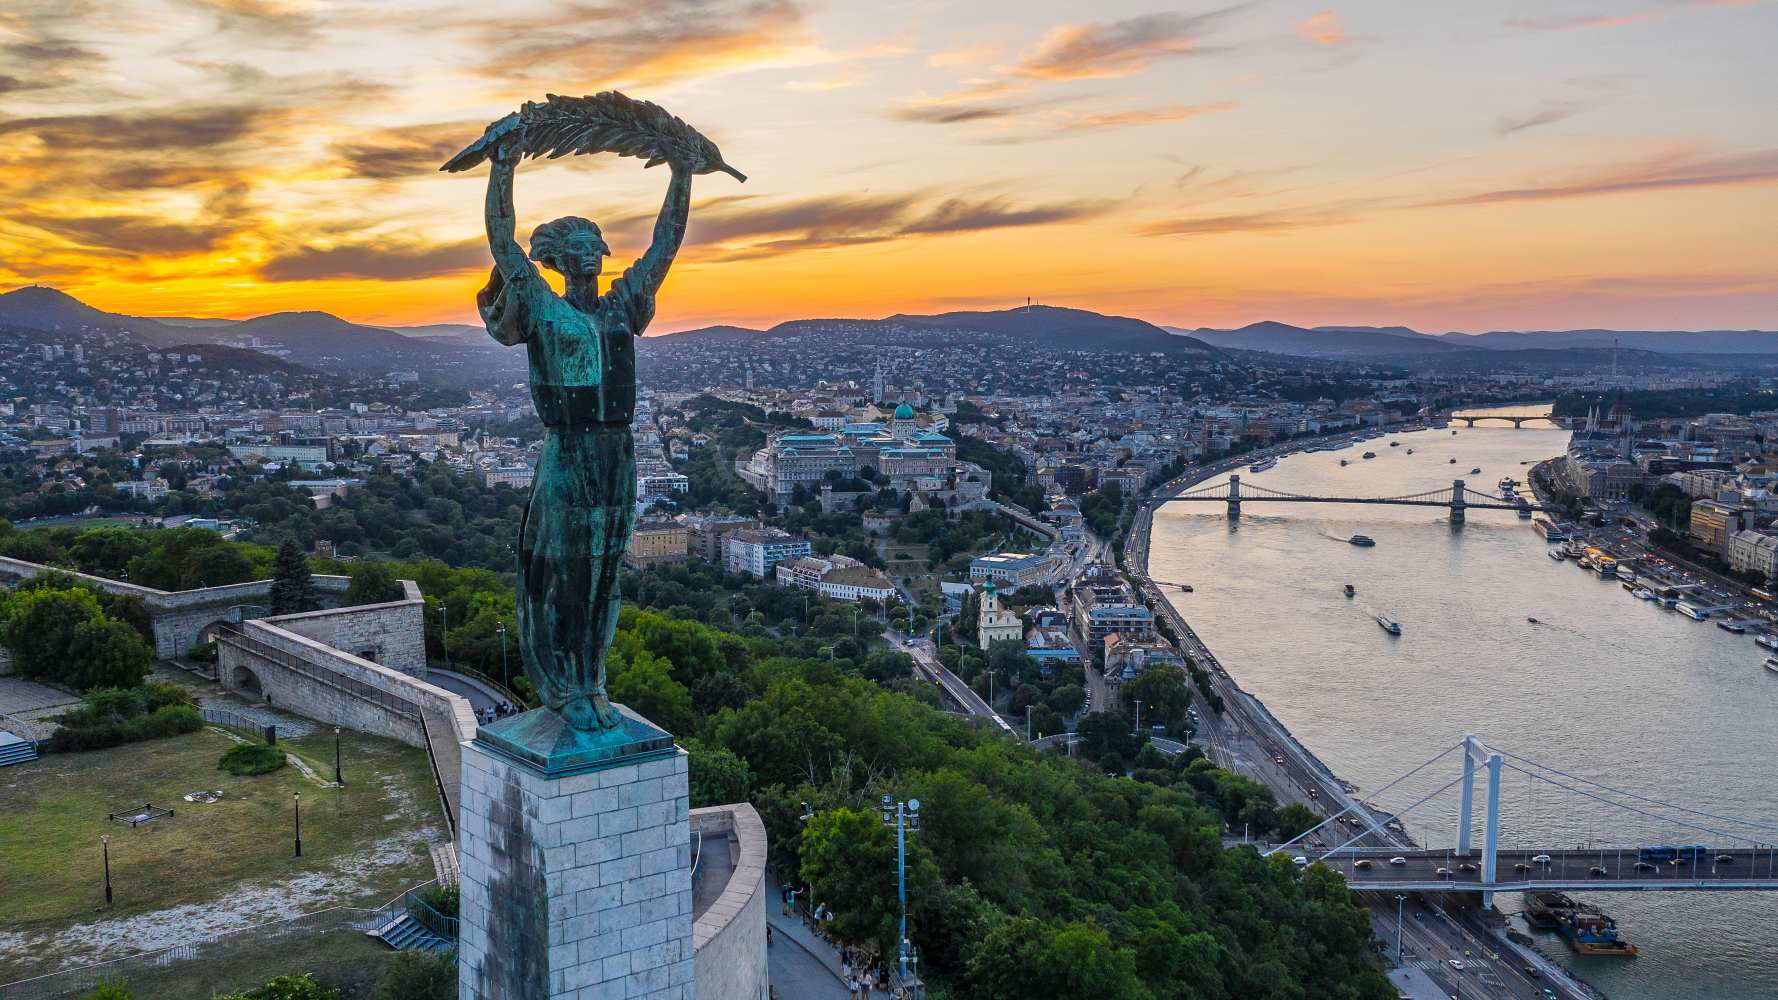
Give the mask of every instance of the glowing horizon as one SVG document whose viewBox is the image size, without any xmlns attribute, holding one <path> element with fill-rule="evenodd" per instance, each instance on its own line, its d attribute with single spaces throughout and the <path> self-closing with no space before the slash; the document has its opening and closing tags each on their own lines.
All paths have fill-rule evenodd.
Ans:
<svg viewBox="0 0 1778 1000">
<path fill-rule="evenodd" d="M 1748 0 L 1429 2 L 1405 9 L 1379 0 L 1210 7 L 1113 0 L 1090 11 L 1060 2 L 874 5 L 783 0 L 662 0 L 634 8 L 521 0 L 18 0 L 0 16 L 0 288 L 49 284 L 103 309 L 139 315 L 237 318 L 310 308 L 382 326 L 467 321 L 488 262 L 479 227 L 484 174 L 439 175 L 436 165 L 523 99 L 612 88 L 659 102 L 710 134 L 751 181 L 699 177 L 689 242 L 663 294 L 654 334 L 723 322 L 763 328 L 788 319 L 1010 307 L 1027 298 L 1191 328 L 1275 320 L 1303 325 L 1405 325 L 1425 330 L 1778 328 L 1778 121 L 1765 41 L 1778 36 L 1778 4 Z M 641 252 L 665 174 L 601 156 L 523 165 L 517 187 L 522 231 L 561 213 L 596 218 L 615 244 L 614 271 Z"/>
</svg>

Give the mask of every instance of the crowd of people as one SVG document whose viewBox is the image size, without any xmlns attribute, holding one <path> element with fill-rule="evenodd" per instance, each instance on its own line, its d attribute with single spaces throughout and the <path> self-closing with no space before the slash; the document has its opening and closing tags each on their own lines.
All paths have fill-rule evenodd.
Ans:
<svg viewBox="0 0 1778 1000">
<path fill-rule="evenodd" d="M 847 988 L 850 996 L 856 1000 L 869 1000 L 878 989 L 888 996 L 892 988 L 888 976 L 875 954 L 854 946 L 840 944 L 832 937 L 831 924 L 834 917 L 833 910 L 823 902 L 817 902 L 811 910 L 798 907 L 797 897 L 805 891 L 787 882 L 782 888 L 781 900 L 785 916 L 797 915 L 816 935 L 839 951 L 841 959 L 840 978 Z M 768 946 L 772 939 L 768 925 Z"/>
</svg>

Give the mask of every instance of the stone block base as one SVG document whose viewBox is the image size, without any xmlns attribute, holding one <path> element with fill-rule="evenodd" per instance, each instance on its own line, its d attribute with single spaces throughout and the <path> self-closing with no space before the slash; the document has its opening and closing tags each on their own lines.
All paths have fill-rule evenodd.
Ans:
<svg viewBox="0 0 1778 1000">
<path fill-rule="evenodd" d="M 459 844 L 461 923 L 459 947 L 459 996 L 465 1000 L 695 1000 L 687 755 L 675 747 L 669 755 L 634 763 L 618 763 L 554 778 L 477 740 L 463 744 Z"/>
</svg>

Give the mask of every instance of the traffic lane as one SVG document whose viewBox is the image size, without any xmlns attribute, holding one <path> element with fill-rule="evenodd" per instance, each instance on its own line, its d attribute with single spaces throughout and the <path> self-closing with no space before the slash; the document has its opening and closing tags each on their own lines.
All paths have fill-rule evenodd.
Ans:
<svg viewBox="0 0 1778 1000">
<path fill-rule="evenodd" d="M 1418 909 L 1404 910 L 1404 942 L 1411 941 L 1419 953 L 1437 966 L 1426 968 L 1442 986 L 1464 1000 L 1492 1000 L 1499 997 L 1539 998 L 1539 987 L 1519 969 L 1500 957 L 1500 953 L 1489 943 L 1472 938 L 1455 920 L 1417 900 L 1409 900 L 1410 907 L 1418 903 Z M 1452 960 L 1461 963 L 1461 969 L 1452 965 Z"/>
<path fill-rule="evenodd" d="M 1606 886 L 1627 881 L 1673 883 L 1680 889 L 1701 883 L 1778 882 L 1778 858 L 1769 850 L 1735 849 L 1710 852 L 1712 860 L 1702 865 L 1661 863 L 1638 869 L 1638 849 L 1629 848 L 1618 851 L 1583 851 L 1504 850 L 1497 852 L 1496 886 L 1534 889 L 1559 883 L 1572 890 Z M 1348 882 L 1356 888 L 1395 883 L 1441 881 L 1438 868 L 1448 868 L 1451 884 L 1478 884 L 1481 880 L 1479 847 L 1467 857 L 1450 852 L 1425 852 L 1371 848 L 1347 849 L 1329 859 L 1330 866 L 1347 873 Z M 1544 853 L 1551 857 L 1548 865 L 1533 860 Z M 1389 863 L 1397 855 L 1406 861 L 1402 866 Z M 1357 861 L 1369 861 L 1369 867 L 1354 867 Z M 1605 875 L 1594 875 L 1595 866 L 1604 869 Z M 1714 859 L 1720 855 L 1732 860 L 1719 862 Z"/>
</svg>

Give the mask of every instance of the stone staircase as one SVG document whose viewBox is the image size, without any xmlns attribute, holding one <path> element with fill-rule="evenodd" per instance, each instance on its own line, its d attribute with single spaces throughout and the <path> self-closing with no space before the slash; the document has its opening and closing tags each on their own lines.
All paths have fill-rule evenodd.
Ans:
<svg viewBox="0 0 1778 1000">
<path fill-rule="evenodd" d="M 396 950 L 418 950 L 433 953 L 440 953 L 452 947 L 452 942 L 432 932 L 405 911 L 397 914 L 385 924 L 369 932 L 370 936 L 378 938 Z"/>
<path fill-rule="evenodd" d="M 0 731 L 0 767 L 27 763 L 38 759 L 35 742 L 21 738 L 8 731 Z"/>
</svg>

